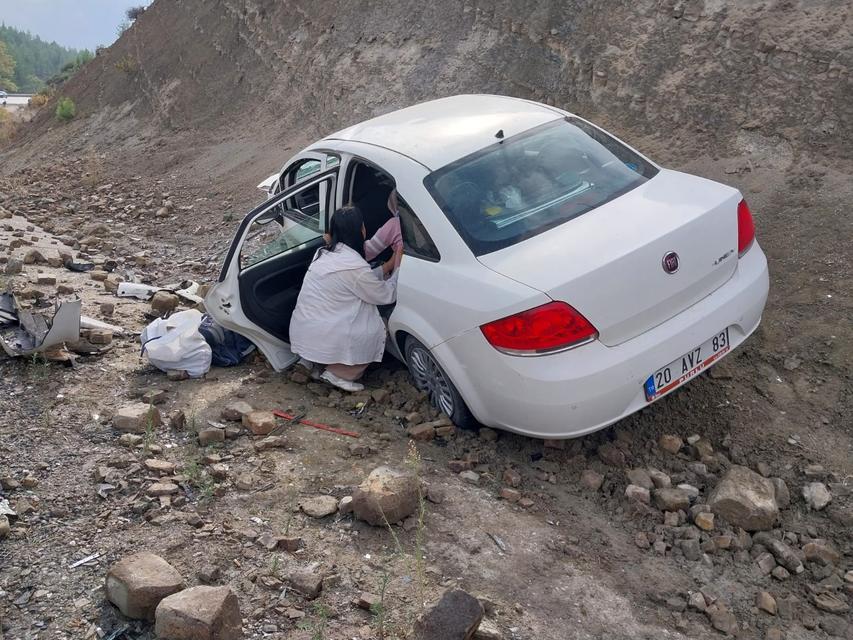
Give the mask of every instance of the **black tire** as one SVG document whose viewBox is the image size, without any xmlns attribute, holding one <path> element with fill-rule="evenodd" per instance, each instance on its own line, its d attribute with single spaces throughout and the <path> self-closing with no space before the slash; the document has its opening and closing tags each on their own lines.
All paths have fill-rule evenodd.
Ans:
<svg viewBox="0 0 853 640">
<path fill-rule="evenodd" d="M 410 336 L 405 341 L 405 360 L 415 386 L 420 390 L 428 392 L 430 404 L 447 415 L 456 426 L 465 429 L 476 429 L 479 425 L 455 386 L 427 347 L 414 338 Z"/>
</svg>

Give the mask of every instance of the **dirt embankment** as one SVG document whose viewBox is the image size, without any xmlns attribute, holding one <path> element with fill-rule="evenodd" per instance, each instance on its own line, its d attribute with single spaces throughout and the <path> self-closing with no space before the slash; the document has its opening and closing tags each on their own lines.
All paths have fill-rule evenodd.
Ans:
<svg viewBox="0 0 853 640">
<path fill-rule="evenodd" d="M 373 467 L 406 460 L 409 440 L 398 419 L 419 411 L 404 371 L 391 361 L 369 373 L 370 405 L 357 417 L 353 399 L 317 385 L 295 384 L 258 361 L 213 372 L 203 381 L 171 381 L 139 360 L 136 337 L 117 337 L 105 355 L 81 358 L 77 369 L 15 359 L 0 364 L 0 487 L 18 514 L 0 545 L 0 634 L 10 638 L 95 638 L 128 623 L 104 600 L 103 577 L 108 565 L 131 551 L 152 550 L 170 560 L 189 583 L 230 584 L 239 598 L 247 638 L 378 637 L 379 620 L 350 602 L 363 591 L 387 589 L 388 637 L 404 637 L 424 602 L 457 585 L 483 598 L 496 639 L 717 637 L 717 628 L 747 639 L 849 637 L 853 454 L 853 300 L 850 60 L 851 7 L 845 2 L 653 2 L 337 3 L 157 0 L 121 40 L 89 65 L 63 89 L 78 105 L 79 118 L 59 126 L 46 108 L 0 156 L 0 265 L 60 241 L 122 278 L 164 283 L 187 277 L 208 280 L 257 183 L 303 144 L 344 125 L 426 98 L 460 92 L 504 93 L 552 102 L 599 121 L 665 163 L 735 185 L 748 195 L 771 269 L 771 295 L 760 330 L 719 368 L 616 427 L 553 449 L 543 442 L 494 432 L 460 432 L 417 444 L 425 481 L 435 490 L 422 527 L 374 528 L 344 513 L 316 519 L 298 505 L 320 495 L 347 496 Z M 785 481 L 791 496 L 769 536 L 748 536 L 719 515 L 711 528 L 701 507 L 733 464 Z M 147 322 L 147 304 L 116 299 L 100 282 L 49 264 L 28 264 L 3 278 L 33 308 L 68 290 L 83 297 L 84 313 L 140 330 Z M 228 424 L 235 439 L 205 446 L 196 431 L 221 421 L 224 405 L 239 398 L 257 408 L 279 407 L 362 434 L 359 440 L 286 424 L 286 449 L 257 449 L 259 439 Z M 165 424 L 122 443 L 109 416 L 150 392 L 165 416 L 184 411 L 183 429 Z M 667 481 L 688 485 L 693 504 L 672 519 L 627 484 Z M 296 569 L 324 577 L 323 594 L 310 602 L 289 588 L 288 576 Z M 818 512 L 801 493 L 813 481 L 827 484 L 833 501 Z M 800 573 L 776 566 L 778 541 L 806 560 Z M 288 533 L 304 540 L 298 553 L 264 547 L 263 540 Z M 673 454 L 658 446 L 663 433 L 694 441 Z M 150 625 L 130 622 L 134 640 L 152 637 Z M 171 497 L 152 495 L 153 483 L 180 487 Z M 100 557 L 70 570 L 69 565 L 96 552 Z"/>
<path fill-rule="evenodd" d="M 429 98 L 456 93 L 500 93 L 552 103 L 596 120 L 653 152 L 664 162 L 681 162 L 701 154 L 711 157 L 749 156 L 768 148 L 789 158 L 815 157 L 851 161 L 853 7 L 837 0 L 720 2 L 716 0 L 647 0 L 640 2 L 455 2 L 335 3 L 313 2 L 158 0 L 117 43 L 101 54 L 62 90 L 78 102 L 79 119 L 67 128 L 54 125 L 48 108 L 24 136 L 27 143 L 3 159 L 4 170 L 15 169 L 46 150 L 95 148 L 153 172 L 178 171 L 233 188 L 264 176 L 304 143 L 367 117 Z"/>
</svg>

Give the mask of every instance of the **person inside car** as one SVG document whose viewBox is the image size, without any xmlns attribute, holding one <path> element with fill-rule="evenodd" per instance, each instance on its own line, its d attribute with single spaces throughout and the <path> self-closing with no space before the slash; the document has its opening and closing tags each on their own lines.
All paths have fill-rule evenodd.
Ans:
<svg viewBox="0 0 853 640">
<path fill-rule="evenodd" d="M 398 270 L 402 257 L 402 245 L 397 249 L 393 259 L 372 270 L 365 258 L 365 230 L 362 213 L 357 207 L 350 205 L 338 209 L 331 218 L 327 245 L 318 251 L 306 274 L 290 324 L 291 350 L 300 357 L 299 365 L 307 369 L 315 379 L 321 379 L 345 391 L 353 392 L 362 390 L 364 386 L 356 382 L 372 362 L 382 361 L 387 331 L 376 306 L 395 302 Z"/>
</svg>

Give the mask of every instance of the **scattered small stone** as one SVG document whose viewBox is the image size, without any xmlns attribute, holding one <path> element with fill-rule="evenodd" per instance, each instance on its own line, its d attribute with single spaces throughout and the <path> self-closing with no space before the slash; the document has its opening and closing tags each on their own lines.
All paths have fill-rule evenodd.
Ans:
<svg viewBox="0 0 853 640">
<path fill-rule="evenodd" d="M 802 549 L 806 562 L 814 562 L 826 565 L 835 565 L 841 560 L 841 554 L 828 543 L 821 540 L 815 540 L 804 545 Z"/>
<path fill-rule="evenodd" d="M 626 487 L 625 496 L 630 499 L 646 504 L 650 504 L 650 493 L 648 489 L 637 485 L 630 484 Z"/>
<path fill-rule="evenodd" d="M 170 564 L 160 557 L 150 553 L 143 552 L 127 556 L 110 567 L 106 579 L 106 591 L 107 599 L 118 607 L 121 612 L 129 618 L 154 620 L 155 610 L 162 599 L 183 589 L 184 584 L 181 576 Z"/>
<path fill-rule="evenodd" d="M 611 443 L 606 443 L 598 447 L 597 454 L 600 459 L 607 465 L 615 467 L 620 467 L 624 466 L 626 462 L 625 455 L 623 451 Z"/>
<path fill-rule="evenodd" d="M 488 442 L 495 442 L 498 438 L 498 433 L 493 429 L 486 427 L 481 427 L 479 431 L 479 436 L 481 440 Z"/>
<path fill-rule="evenodd" d="M 166 400 L 168 393 L 162 389 L 153 389 L 146 392 L 142 397 L 143 402 L 150 405 L 155 405 L 162 404 Z"/>
<path fill-rule="evenodd" d="M 671 480 L 670 476 L 663 472 L 656 469 L 649 469 L 649 475 L 654 485 L 654 487 L 659 489 L 664 488 L 669 488 L 671 485 Z"/>
<path fill-rule="evenodd" d="M 513 469 L 506 469 L 503 474 L 503 482 L 513 488 L 517 488 L 521 486 L 522 478 L 519 472 Z"/>
<path fill-rule="evenodd" d="M 408 438 L 418 441 L 429 441 L 434 439 L 436 435 L 435 427 L 428 423 L 411 426 L 407 431 Z"/>
<path fill-rule="evenodd" d="M 198 437 L 199 443 L 203 446 L 219 442 L 223 442 L 225 439 L 225 430 L 213 427 L 206 427 L 198 431 Z"/>
<path fill-rule="evenodd" d="M 702 612 L 706 611 L 707 605 L 705 598 L 702 593 L 697 591 L 698 592 L 690 592 L 688 599 L 688 607 L 695 610 Z"/>
<path fill-rule="evenodd" d="M 665 451 L 672 454 L 677 454 L 684 444 L 682 438 L 676 435 L 664 434 L 659 438 L 659 447 Z"/>
<path fill-rule="evenodd" d="M 258 451 L 263 451 L 276 448 L 287 448 L 287 439 L 283 436 L 268 436 L 260 441 L 255 443 L 255 449 Z"/>
<path fill-rule="evenodd" d="M 508 502 L 513 503 L 518 502 L 521 498 L 521 494 L 518 490 L 507 487 L 502 487 L 500 491 L 500 497 Z"/>
<path fill-rule="evenodd" d="M 662 511 L 675 512 L 682 510 L 686 511 L 689 508 L 690 502 L 687 492 L 679 488 L 671 488 L 666 488 L 656 489 L 653 494 L 655 507 Z"/>
<path fill-rule="evenodd" d="M 238 401 L 231 402 L 224 407 L 221 412 L 220 415 L 223 420 L 232 421 L 242 421 L 244 415 L 250 414 L 253 410 L 252 406 L 248 403 L 239 399 Z"/>
<path fill-rule="evenodd" d="M 155 634 L 160 638 L 171 640 L 238 640 L 242 638 L 242 620 L 238 599 L 229 586 L 195 586 L 164 598 L 156 608 Z"/>
<path fill-rule="evenodd" d="M 153 497 L 173 495 L 179 492 L 179 488 L 177 485 L 170 482 L 166 482 L 158 483 L 160 482 L 152 484 L 146 491 L 146 494 Z"/>
<path fill-rule="evenodd" d="M 466 460 L 450 460 L 447 464 L 449 470 L 454 473 L 461 473 L 462 471 L 471 470 L 473 469 L 473 462 Z"/>
<path fill-rule="evenodd" d="M 286 580 L 291 587 L 307 599 L 312 600 L 318 597 L 323 587 L 323 577 L 308 570 L 295 570 L 288 574 Z"/>
<path fill-rule="evenodd" d="M 356 606 L 367 611 L 374 612 L 381 603 L 381 598 L 374 594 L 367 592 L 362 592 L 356 600 L 355 602 Z"/>
<path fill-rule="evenodd" d="M 812 482 L 807 484 L 803 488 L 802 493 L 805 500 L 810 509 L 818 511 L 822 510 L 831 502 L 832 497 L 826 485 L 821 482 Z"/>
<path fill-rule="evenodd" d="M 770 479 L 774 489 L 775 500 L 779 509 L 784 509 L 789 507 L 791 498 L 789 490 L 784 480 L 777 477 L 775 477 Z"/>
<path fill-rule="evenodd" d="M 650 491 L 655 486 L 649 473 L 646 469 L 637 468 L 635 469 L 626 470 L 626 475 L 630 483 L 644 488 Z"/>
<path fill-rule="evenodd" d="M 766 552 L 759 555 L 756 559 L 756 563 L 761 571 L 764 575 L 770 574 L 775 567 L 777 563 L 771 553 Z"/>
<path fill-rule="evenodd" d="M 152 471 L 161 475 L 170 475 L 175 472 L 176 465 L 173 463 L 168 461 L 156 459 L 148 459 L 144 461 L 144 466 L 150 471 Z"/>
<path fill-rule="evenodd" d="M 636 533 L 634 538 L 635 544 L 638 548 L 645 550 L 650 548 L 651 546 L 648 536 L 645 532 L 640 531 Z"/>
<path fill-rule="evenodd" d="M 302 511 L 311 517 L 316 518 L 322 518 L 336 513 L 338 508 L 338 501 L 334 496 L 326 495 L 319 495 L 313 497 L 302 499 L 299 505 Z"/>
<path fill-rule="evenodd" d="M 714 517 L 715 517 L 713 513 L 702 512 L 696 515 L 694 519 L 694 524 L 698 527 L 704 531 L 712 531 L 714 528 Z"/>
<path fill-rule="evenodd" d="M 776 627 L 772 627 L 767 629 L 764 640 L 784 640 L 784 634 L 781 628 Z"/>
<path fill-rule="evenodd" d="M 771 572 L 772 577 L 777 580 L 783 581 L 789 578 L 791 574 L 788 570 L 781 566 L 776 566 Z"/>
<path fill-rule="evenodd" d="M 763 545 L 774 557 L 777 562 L 792 573 L 797 574 L 803 572 L 804 568 L 801 560 L 795 550 L 785 543 L 773 537 L 768 532 L 760 532 L 755 534 L 753 539 L 755 543 Z"/>
<path fill-rule="evenodd" d="M 338 504 L 338 512 L 342 515 L 346 515 L 352 513 L 353 509 L 352 504 L 353 501 L 352 496 L 346 496 L 341 498 Z"/>
<path fill-rule="evenodd" d="M 699 560 L 702 554 L 701 545 L 698 539 L 681 540 L 681 549 L 686 559 L 693 561 Z"/>
<path fill-rule="evenodd" d="M 587 489 L 596 492 L 600 489 L 604 481 L 604 476 L 591 469 L 586 469 L 581 472 L 580 481 L 583 486 Z"/>
<path fill-rule="evenodd" d="M 813 593 L 809 596 L 811 601 L 817 608 L 827 612 L 840 615 L 849 611 L 849 605 L 839 597 L 831 593 Z"/>
<path fill-rule="evenodd" d="M 768 591 L 760 591 L 756 597 L 756 607 L 761 610 L 775 616 L 777 613 L 777 604 L 775 599 Z"/>
<path fill-rule="evenodd" d="M 736 617 L 721 603 L 716 603 L 706 608 L 706 613 L 712 625 L 716 630 L 732 635 L 736 635 L 739 629 L 739 626 Z"/>
<path fill-rule="evenodd" d="M 470 484 L 476 485 L 479 484 L 480 479 L 480 475 L 472 470 L 467 470 L 460 473 L 459 476 L 462 480 Z"/>
<path fill-rule="evenodd" d="M 113 417 L 113 425 L 120 431 L 134 433 L 144 433 L 149 427 L 154 428 L 161 425 L 162 421 L 160 411 L 155 407 L 151 405 L 143 403 L 135 403 L 123 407 L 118 410 Z"/>
</svg>

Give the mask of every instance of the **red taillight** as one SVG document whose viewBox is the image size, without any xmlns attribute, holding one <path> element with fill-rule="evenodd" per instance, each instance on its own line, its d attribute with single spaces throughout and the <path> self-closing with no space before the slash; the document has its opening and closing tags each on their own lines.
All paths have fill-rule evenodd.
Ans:
<svg viewBox="0 0 853 640">
<path fill-rule="evenodd" d="M 565 349 L 597 338 L 597 330 L 585 317 L 565 302 L 553 302 L 483 325 L 481 329 L 488 342 L 498 350 L 517 355 L 532 355 Z"/>
<path fill-rule="evenodd" d="M 738 206 L 737 212 L 738 232 L 738 254 L 740 258 L 751 246 L 755 238 L 755 230 L 753 218 L 750 210 L 745 200 L 741 200 Z"/>
</svg>

